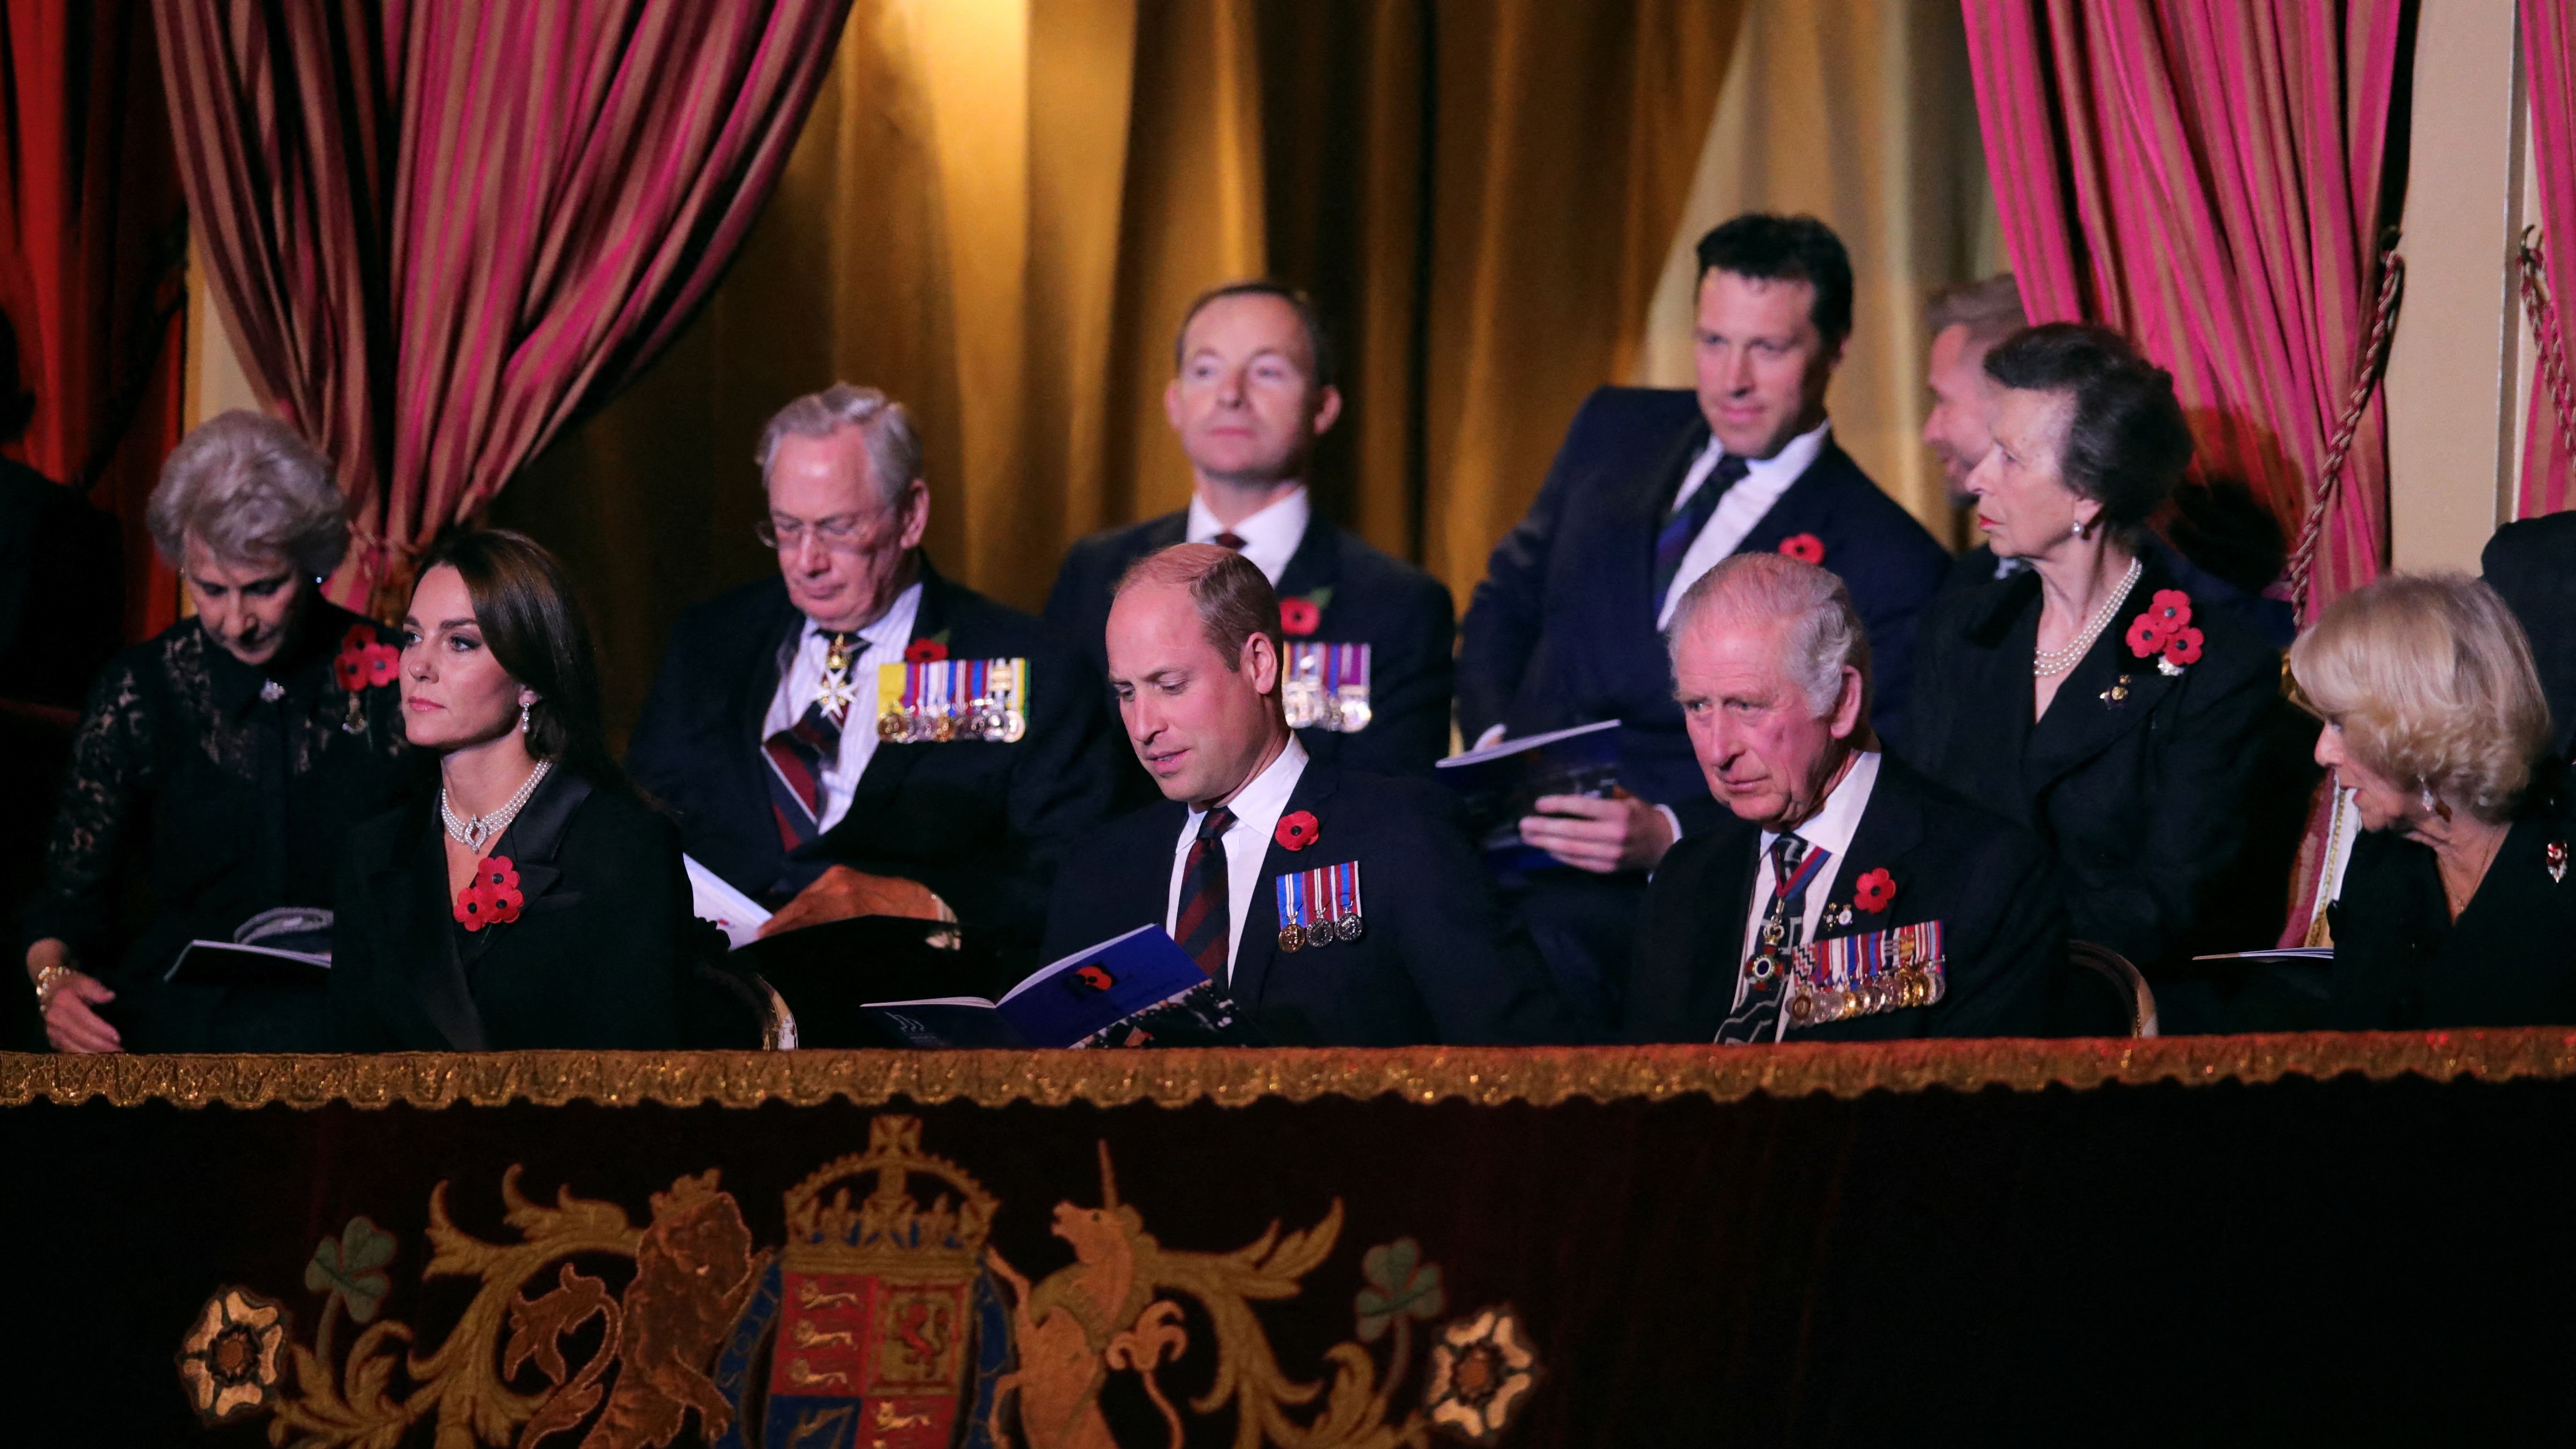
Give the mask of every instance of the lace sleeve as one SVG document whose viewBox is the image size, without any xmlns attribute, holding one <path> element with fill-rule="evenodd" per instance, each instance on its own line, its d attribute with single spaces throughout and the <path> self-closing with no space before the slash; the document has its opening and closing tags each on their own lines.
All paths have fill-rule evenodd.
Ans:
<svg viewBox="0 0 2576 1449">
<path fill-rule="evenodd" d="M 107 942 L 110 894 L 118 851 L 143 800 L 152 767 L 151 716 L 141 678 L 130 662 L 112 662 L 95 683 L 75 735 L 55 817 L 45 851 L 45 882 L 29 914 L 27 942 L 53 937 L 64 939 L 91 970 L 99 969 Z"/>
</svg>

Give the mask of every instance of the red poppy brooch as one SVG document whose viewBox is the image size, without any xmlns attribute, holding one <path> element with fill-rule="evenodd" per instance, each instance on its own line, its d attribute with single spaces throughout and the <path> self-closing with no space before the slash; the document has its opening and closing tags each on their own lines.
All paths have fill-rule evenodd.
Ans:
<svg viewBox="0 0 2576 1449">
<path fill-rule="evenodd" d="M 1279 846 L 1291 852 L 1301 851 L 1314 843 L 1320 836 L 1319 822 L 1311 812 L 1301 810 L 1289 813 L 1280 819 L 1274 831 L 1274 839 Z"/>
<path fill-rule="evenodd" d="M 1813 533 L 1800 533 L 1782 539 L 1777 551 L 1782 555 L 1810 565 L 1821 565 L 1825 556 L 1825 548 L 1821 539 Z"/>
<path fill-rule="evenodd" d="M 351 626 L 344 637 L 342 649 L 334 660 L 335 675 L 343 690 L 353 694 L 363 689 L 393 685 L 398 679 L 399 652 L 389 645 L 379 642 L 372 627 L 364 623 Z"/>
<path fill-rule="evenodd" d="M 1853 904 L 1859 910 L 1875 914 L 1886 910 L 1897 893 L 1897 886 L 1890 872 L 1883 867 L 1864 873 L 1855 884 Z"/>
<path fill-rule="evenodd" d="M 911 663 L 940 662 L 949 658 L 946 644 L 937 638 L 921 638 L 908 643 L 903 654 L 904 662 Z"/>
<path fill-rule="evenodd" d="M 2192 615 L 2190 597 L 2180 589 L 2157 590 L 2147 609 L 2134 619 L 2126 635 L 2127 644 L 2138 658 L 2157 657 L 2157 669 L 2166 676 L 2179 676 L 2185 667 L 2202 658 L 2203 632 L 2190 626 Z"/>
<path fill-rule="evenodd" d="M 1284 635 L 1303 638 L 1313 635 L 1319 626 L 1321 609 L 1317 601 L 1309 597 L 1286 597 L 1279 600 L 1281 629 Z"/>
<path fill-rule="evenodd" d="M 493 855 L 479 863 L 474 877 L 458 896 L 454 908 L 454 918 L 471 933 L 489 925 L 507 924 L 518 919 L 524 902 L 519 874 L 509 857 Z"/>
</svg>

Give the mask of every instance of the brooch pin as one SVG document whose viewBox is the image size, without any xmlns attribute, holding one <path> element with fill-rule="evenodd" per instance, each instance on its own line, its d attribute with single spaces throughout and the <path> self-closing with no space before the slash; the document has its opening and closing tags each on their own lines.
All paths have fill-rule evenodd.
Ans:
<svg viewBox="0 0 2576 1449">
<path fill-rule="evenodd" d="M 1812 565 L 1822 565 L 1826 551 L 1823 543 L 1817 535 L 1810 533 L 1799 533 L 1783 539 L 1777 549 L 1781 555 Z"/>
<path fill-rule="evenodd" d="M 2548 870 L 2554 882 L 2562 882 L 2567 870 L 2569 858 L 2569 846 L 2563 841 L 2551 841 L 2545 847 L 2545 857 Z"/>
<path fill-rule="evenodd" d="M 2108 704 L 2117 705 L 2125 701 L 2128 696 L 2132 677 L 2122 673 L 2112 687 L 2102 692 L 2099 697 Z"/>
<path fill-rule="evenodd" d="M 1854 904 L 1861 910 L 1875 914 L 1884 911 L 1892 902 L 1897 892 L 1897 886 L 1890 872 L 1883 867 L 1871 871 L 1860 877 L 1855 886 Z"/>
<path fill-rule="evenodd" d="M 2147 610 L 2136 617 L 2126 634 L 2126 642 L 2138 658 L 2156 657 L 2157 671 L 2169 677 L 2179 677 L 2187 666 L 2200 660 L 2205 639 L 2201 630 L 2189 627 L 2192 616 L 2189 596 L 2181 590 L 2168 589 L 2156 591 Z"/>
</svg>

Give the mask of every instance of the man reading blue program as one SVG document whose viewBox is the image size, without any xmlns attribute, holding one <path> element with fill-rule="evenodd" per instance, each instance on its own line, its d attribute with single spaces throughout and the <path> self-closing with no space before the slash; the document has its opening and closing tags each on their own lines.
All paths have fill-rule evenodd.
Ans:
<svg viewBox="0 0 2576 1449">
<path fill-rule="evenodd" d="M 1249 559 L 1216 544 L 1180 544 L 1146 557 L 1126 572 L 1105 630 L 1112 691 L 1135 752 L 1165 798 L 1082 841 L 1060 868 L 1048 920 L 1046 955 L 1059 958 L 1142 925 L 1162 924 L 1270 1039 L 1281 1044 L 1392 1045 L 1523 1040 L 1550 1031 L 1549 1004 L 1533 969 L 1498 948 L 1484 871 L 1456 825 L 1451 797 L 1431 783 L 1346 771 L 1310 756 L 1285 723 L 1277 598 Z"/>
</svg>

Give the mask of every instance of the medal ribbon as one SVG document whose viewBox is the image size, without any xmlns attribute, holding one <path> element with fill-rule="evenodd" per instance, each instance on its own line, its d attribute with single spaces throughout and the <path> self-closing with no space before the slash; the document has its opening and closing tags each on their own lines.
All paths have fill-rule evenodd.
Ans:
<svg viewBox="0 0 2576 1449">
<path fill-rule="evenodd" d="M 1785 900 L 1805 887 L 1830 857 L 1831 852 L 1812 845 L 1791 878 L 1775 881 L 1775 899 Z"/>
</svg>

